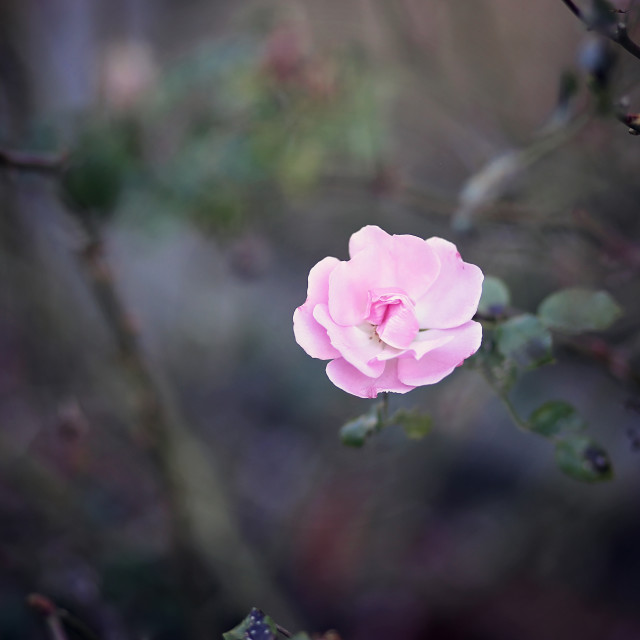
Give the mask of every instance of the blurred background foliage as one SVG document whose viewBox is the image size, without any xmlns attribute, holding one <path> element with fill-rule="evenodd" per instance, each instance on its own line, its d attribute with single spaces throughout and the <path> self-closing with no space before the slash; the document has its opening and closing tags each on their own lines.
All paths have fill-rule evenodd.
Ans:
<svg viewBox="0 0 640 640">
<path fill-rule="evenodd" d="M 0 12 L 0 638 L 56 638 L 46 604 L 27 595 L 39 592 L 70 613 L 60 615 L 67 638 L 87 637 L 76 617 L 102 638 L 218 638 L 257 605 L 290 630 L 336 628 L 344 640 L 640 638 L 638 369 L 640 365 L 639 298 L 638 142 L 616 118 L 612 104 L 627 96 L 630 112 L 640 111 L 639 60 L 586 28 L 560 0 L 410 0 L 298 1 L 4 0 Z M 606 447 L 616 472 L 609 483 L 583 485 L 557 470 L 549 441 L 516 429 L 500 400 L 477 372 L 463 369 L 438 385 L 391 398 L 391 411 L 426 410 L 432 417 L 426 437 L 413 441 L 400 427 L 389 427 L 355 451 L 341 445 L 337 430 L 371 404 L 339 392 L 293 341 L 291 312 L 304 301 L 308 269 L 327 254 L 346 259 L 348 236 L 364 224 L 378 224 L 390 232 L 445 237 L 457 243 L 464 258 L 507 283 L 513 308 L 533 314 L 546 296 L 565 286 L 608 290 L 625 313 L 611 328 L 576 338 L 554 335 L 554 365 L 522 373 L 511 389 L 511 402 L 525 418 L 550 399 L 570 402 L 589 423 L 589 434 Z M 633 38 L 640 9 L 633 0 L 612 5 L 582 3 L 583 10 L 622 10 Z"/>
</svg>

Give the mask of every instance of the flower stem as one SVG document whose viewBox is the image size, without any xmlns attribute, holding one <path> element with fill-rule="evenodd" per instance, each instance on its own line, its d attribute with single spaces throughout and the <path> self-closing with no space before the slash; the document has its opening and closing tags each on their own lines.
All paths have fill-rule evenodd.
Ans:
<svg viewBox="0 0 640 640">
<path fill-rule="evenodd" d="M 383 392 L 382 395 L 381 409 L 380 413 L 384 426 L 387 423 L 389 414 L 389 392 Z"/>
<path fill-rule="evenodd" d="M 518 412 L 509 397 L 507 392 L 498 385 L 490 372 L 484 367 L 479 369 L 484 378 L 501 401 L 515 425 L 523 431 L 529 431 L 529 426 L 527 422 L 521 418 Z"/>
</svg>

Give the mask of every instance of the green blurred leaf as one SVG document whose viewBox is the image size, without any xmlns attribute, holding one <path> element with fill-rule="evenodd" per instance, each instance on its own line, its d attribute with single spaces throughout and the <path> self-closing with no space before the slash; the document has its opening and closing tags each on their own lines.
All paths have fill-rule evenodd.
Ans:
<svg viewBox="0 0 640 640">
<path fill-rule="evenodd" d="M 548 363 L 552 361 L 552 336 L 545 326 L 543 326 L 539 319 L 529 313 L 512 318 L 499 325 L 495 332 L 495 338 L 498 350 L 503 356 L 512 360 L 519 366 L 525 369 L 533 369 Z"/>
<path fill-rule="evenodd" d="M 391 416 L 388 422 L 402 427 L 408 438 L 417 440 L 422 438 L 428 434 L 431 430 L 433 425 L 432 417 L 426 414 L 422 414 L 416 411 L 399 410 Z"/>
<path fill-rule="evenodd" d="M 539 306 L 538 315 L 543 323 L 550 328 L 569 333 L 578 333 L 584 331 L 600 331 L 606 329 L 621 316 L 622 310 L 612 297 L 606 291 L 593 291 L 577 288 L 571 288 L 559 291 L 546 298 Z"/>
<path fill-rule="evenodd" d="M 340 437 L 343 444 L 352 447 L 362 447 L 367 439 L 381 428 L 377 404 L 370 411 L 347 423 L 340 429 Z"/>
<path fill-rule="evenodd" d="M 86 134 L 80 141 L 70 156 L 67 167 L 62 176 L 60 184 L 63 198 L 71 208 L 79 212 L 86 211 L 96 212 L 104 216 L 112 211 L 118 204 L 126 175 L 131 167 L 131 157 L 125 140 L 119 131 L 107 129 L 103 131 Z"/>
<path fill-rule="evenodd" d="M 310 637 L 307 633 L 303 632 L 299 632 L 292 636 L 291 640 L 311 640 Z"/>
<path fill-rule="evenodd" d="M 580 83 L 579 78 L 575 71 L 571 70 L 564 70 L 562 73 L 559 84 L 559 90 L 558 105 L 566 105 L 572 98 L 576 96 L 579 90 L 579 85 Z"/>
<path fill-rule="evenodd" d="M 607 453 L 602 447 L 586 437 L 578 436 L 579 437 L 566 438 L 557 442 L 555 456 L 558 467 L 566 474 L 578 480 L 590 482 L 604 481 L 613 478 L 613 468 Z"/>
<path fill-rule="evenodd" d="M 508 392 L 516 381 L 519 371 L 517 366 L 514 361 L 506 357 L 498 351 L 498 346 L 496 340 L 496 333 L 494 329 L 485 329 L 483 337 L 483 341 L 481 347 L 477 353 L 466 361 L 464 366 L 476 367 L 480 366 L 486 371 L 497 386 L 504 392 Z"/>
<path fill-rule="evenodd" d="M 281 157 L 278 169 L 278 176 L 285 192 L 292 195 L 296 195 L 310 188 L 318 178 L 325 154 L 321 144 L 313 139 L 307 138 L 298 140 L 287 147 Z"/>
<path fill-rule="evenodd" d="M 233 629 L 223 634 L 223 640 L 276 640 L 277 634 L 277 629 L 275 624 L 271 618 L 258 609 L 253 608 L 247 617 Z"/>
<path fill-rule="evenodd" d="M 510 294 L 507 286 L 501 279 L 494 277 L 488 276 L 483 280 L 482 293 L 478 307 L 478 313 L 490 315 L 500 315 L 510 303 Z"/>
<path fill-rule="evenodd" d="M 573 432 L 581 432 L 587 425 L 576 411 L 575 408 L 566 402 L 553 400 L 545 403 L 536 409 L 531 415 L 528 423 L 531 430 L 546 437 L 552 437 Z"/>
</svg>

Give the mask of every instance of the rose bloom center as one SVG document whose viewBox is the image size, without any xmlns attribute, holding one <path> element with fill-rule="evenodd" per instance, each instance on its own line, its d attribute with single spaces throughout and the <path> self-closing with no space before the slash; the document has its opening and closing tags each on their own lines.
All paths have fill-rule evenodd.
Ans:
<svg viewBox="0 0 640 640">
<path fill-rule="evenodd" d="M 390 289 L 377 289 L 369 292 L 370 304 L 366 322 L 373 327 L 376 334 L 381 341 L 395 348 L 402 349 L 408 348 L 416 337 L 419 331 L 419 325 L 415 313 L 415 303 L 402 291 Z"/>
</svg>

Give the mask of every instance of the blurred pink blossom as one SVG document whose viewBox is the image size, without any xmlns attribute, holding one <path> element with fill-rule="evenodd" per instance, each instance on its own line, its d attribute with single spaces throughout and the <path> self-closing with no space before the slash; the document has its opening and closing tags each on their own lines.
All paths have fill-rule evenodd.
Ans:
<svg viewBox="0 0 640 640">
<path fill-rule="evenodd" d="M 453 244 L 436 236 L 426 240 L 410 235 L 390 235 L 377 226 L 367 226 L 352 235 L 349 244 L 350 259 L 345 262 L 329 256 L 314 266 L 309 274 L 307 300 L 295 310 L 293 319 L 296 342 L 312 357 L 331 360 L 327 366 L 327 375 L 334 384 L 348 393 L 365 398 L 372 398 L 385 391 L 405 393 L 419 386 L 436 383 L 448 375 L 479 348 L 482 337 L 481 324 L 472 321 L 481 295 L 483 275 L 479 267 L 464 262 Z"/>
</svg>

